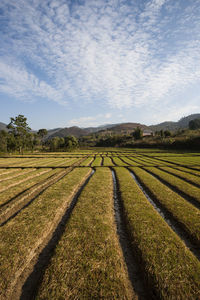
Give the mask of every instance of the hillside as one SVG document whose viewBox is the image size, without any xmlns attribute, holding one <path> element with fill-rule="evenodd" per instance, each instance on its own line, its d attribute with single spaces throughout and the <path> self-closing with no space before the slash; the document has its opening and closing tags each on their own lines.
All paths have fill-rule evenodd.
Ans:
<svg viewBox="0 0 200 300">
<path fill-rule="evenodd" d="M 132 132 L 133 132 L 136 127 L 140 127 L 142 130 L 149 131 L 154 131 L 166 130 L 175 131 L 179 129 L 185 129 L 188 127 L 188 123 L 192 120 L 198 118 L 200 118 L 200 113 L 196 114 L 192 114 L 188 116 L 182 118 L 178 121 L 177 122 L 167 121 L 155 125 L 147 126 L 143 124 L 130 122 L 128 123 L 114 124 L 110 124 L 102 125 L 97 127 L 93 127 L 81 128 L 77 126 L 62 128 L 57 128 L 48 130 L 47 139 L 52 138 L 57 136 L 60 137 L 64 137 L 69 135 L 73 135 L 78 138 L 82 136 L 89 135 L 93 133 L 97 133 L 97 132 L 102 135 L 111 134 L 109 133 L 122 134 L 128 134 Z M 0 130 L 7 130 L 6 126 L 8 126 L 0 121 Z"/>
<path fill-rule="evenodd" d="M 0 122 L 0 130 L 4 130 L 8 131 L 7 127 L 5 126 L 8 126 L 4 123 Z"/>
<path fill-rule="evenodd" d="M 174 122 L 170 121 L 163 122 L 159 124 L 149 126 L 150 129 L 154 131 L 164 130 L 168 130 L 173 131 L 180 129 L 184 129 L 188 128 L 188 123 L 192 120 L 198 118 L 200 118 L 200 114 L 191 114 L 191 115 L 181 118 L 178 122 Z"/>
<path fill-rule="evenodd" d="M 76 137 L 81 137 L 79 136 L 87 135 L 88 133 L 88 131 L 84 129 L 82 129 L 76 126 L 72 126 L 74 127 L 64 128 L 59 130 L 48 136 L 51 138 L 58 136 L 59 137 L 63 137 L 67 136 L 72 135 Z"/>
<path fill-rule="evenodd" d="M 144 129 L 142 130 L 147 129 L 149 128 L 145 125 L 137 123 L 123 123 L 121 124 L 115 124 L 105 125 L 97 127 L 80 128 L 76 126 L 55 130 L 48 131 L 48 138 L 52 138 L 56 136 L 60 137 L 64 137 L 70 135 L 72 135 L 76 137 L 79 137 L 92 134 L 98 132 L 102 134 L 114 133 L 119 134 L 126 134 L 130 133 L 137 127 Z"/>
</svg>

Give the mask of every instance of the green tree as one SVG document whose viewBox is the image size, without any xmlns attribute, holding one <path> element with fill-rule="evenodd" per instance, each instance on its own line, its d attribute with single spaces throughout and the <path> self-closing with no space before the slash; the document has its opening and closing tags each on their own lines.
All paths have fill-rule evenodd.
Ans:
<svg viewBox="0 0 200 300">
<path fill-rule="evenodd" d="M 132 134 L 135 140 L 141 139 L 143 135 L 143 132 L 141 128 L 139 127 L 137 127 Z"/>
<path fill-rule="evenodd" d="M 18 153 L 23 153 L 23 151 L 27 143 L 29 132 L 32 129 L 28 126 L 27 122 L 27 118 L 22 115 L 18 115 L 18 116 L 14 118 L 10 118 L 11 120 L 7 127 L 9 129 L 10 133 L 14 136 L 16 144 L 15 143 L 17 150 L 20 152 Z"/>
<path fill-rule="evenodd" d="M 171 136 L 171 132 L 169 130 L 165 130 L 164 132 L 164 136 L 167 137 Z"/>
<path fill-rule="evenodd" d="M 45 129 L 39 129 L 37 133 L 40 138 L 43 139 L 44 139 L 44 138 L 48 133 L 49 132 Z"/>
<path fill-rule="evenodd" d="M 60 145 L 59 141 L 60 141 L 59 137 L 54 137 L 49 141 L 50 145 L 50 149 L 51 151 L 55 151 L 59 149 L 59 143 Z"/>
<path fill-rule="evenodd" d="M 66 137 L 65 138 L 65 146 L 68 150 L 72 150 L 77 148 L 78 146 L 78 139 L 77 141 L 76 137 L 72 136 L 68 136 Z"/>
<path fill-rule="evenodd" d="M 5 130 L 1 130 L 0 133 L 0 152 L 7 152 L 7 137 L 8 135 L 6 131 Z"/>
<path fill-rule="evenodd" d="M 39 144 L 42 144 L 43 146 L 43 150 L 44 148 L 45 140 L 45 136 L 47 136 L 48 132 L 46 129 L 39 129 L 37 133 L 37 135 L 39 139 Z"/>
</svg>

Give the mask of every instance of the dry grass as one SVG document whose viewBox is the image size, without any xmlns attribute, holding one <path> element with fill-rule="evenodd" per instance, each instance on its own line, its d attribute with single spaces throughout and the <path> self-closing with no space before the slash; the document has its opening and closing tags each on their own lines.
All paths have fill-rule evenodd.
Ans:
<svg viewBox="0 0 200 300">
<path fill-rule="evenodd" d="M 183 192 L 190 197 L 192 197 L 199 202 L 200 202 L 200 189 L 185 181 L 176 177 L 176 176 L 169 174 L 165 173 L 165 172 L 153 167 L 151 168 L 149 167 L 145 168 L 145 169 L 156 175 L 160 178 L 164 180 L 179 191 Z"/>
<path fill-rule="evenodd" d="M 145 278 L 148 285 L 156 294 L 158 299 L 198 299 L 200 295 L 200 285 L 199 281 L 200 275 L 200 263 L 192 253 L 186 248 L 184 244 L 170 228 L 167 224 L 146 199 L 144 195 L 133 179 L 129 171 L 123 168 L 116 168 L 116 172 L 119 183 L 121 195 L 124 205 L 124 212 L 129 232 L 134 246 L 133 247 L 140 257 Z"/>
<path fill-rule="evenodd" d="M 93 162 L 92 165 L 92 167 L 101 166 L 102 158 L 97 156 Z"/>
<path fill-rule="evenodd" d="M 36 299 L 132 299 L 136 298 L 132 293 L 125 268 L 116 232 L 116 227 L 113 214 L 113 189 L 112 178 L 110 170 L 106 168 L 98 169 L 82 192 L 73 211 L 70 219 L 66 226 L 66 229 L 56 248 L 55 254 L 52 259 L 46 271 Z"/>
<path fill-rule="evenodd" d="M 194 175 L 190 174 L 180 170 L 175 169 L 172 167 L 161 167 L 160 169 L 164 171 L 166 171 L 172 174 L 172 175 L 176 175 L 180 177 L 182 179 L 188 181 L 186 180 L 190 181 L 191 184 L 193 184 L 193 183 L 200 186 L 200 177 L 198 177 Z"/>
<path fill-rule="evenodd" d="M 173 217 L 184 229 L 195 242 L 200 245 L 200 211 L 191 204 L 184 199 L 179 195 L 173 191 L 154 177 L 145 171 L 140 168 L 134 168 L 130 169 L 133 171 L 135 175 L 139 178 L 140 182 L 144 185 L 154 199 L 156 199 Z"/>
<path fill-rule="evenodd" d="M 53 228 L 55 221 L 58 222 L 57 218 L 62 214 L 71 201 L 72 197 L 80 184 L 91 170 L 88 168 L 82 168 L 80 169 L 76 169 L 66 176 L 61 180 L 47 189 L 47 190 L 32 202 L 27 208 L 22 211 L 13 219 L 0 228 L 1 239 L 0 246 L 0 272 L 1 276 L 0 289 L 0 299 L 9 299 L 10 290 L 19 277 L 30 257 L 33 253 L 37 253 L 39 245 L 38 243 L 42 243 L 43 237 L 49 234 Z"/>
</svg>

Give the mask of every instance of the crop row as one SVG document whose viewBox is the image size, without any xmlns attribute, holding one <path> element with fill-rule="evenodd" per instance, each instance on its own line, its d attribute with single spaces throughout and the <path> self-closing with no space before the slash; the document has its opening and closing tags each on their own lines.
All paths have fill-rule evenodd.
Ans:
<svg viewBox="0 0 200 300">
<path fill-rule="evenodd" d="M 148 173 L 144 170 L 140 168 L 131 168 L 132 171 L 137 177 L 143 186 L 156 202 L 169 213 L 174 220 L 186 231 L 188 235 L 196 244 L 200 246 L 200 214 L 199 210 L 178 194 L 165 185 L 153 176 Z"/>
<path fill-rule="evenodd" d="M 169 174 L 165 172 L 164 171 L 154 167 L 145 167 L 144 169 L 148 171 L 155 176 L 160 179 L 165 183 L 169 185 L 180 193 L 189 199 L 193 200 L 198 203 L 200 204 L 200 197 L 199 188 L 171 174 Z M 189 176 L 189 174 L 185 175 L 188 176 Z"/>
<path fill-rule="evenodd" d="M 2 206 L 7 202 L 21 194 L 27 190 L 31 187 L 38 183 L 42 180 L 47 178 L 52 175 L 55 174 L 61 170 L 57 169 L 55 170 L 49 169 L 39 169 L 41 170 L 37 170 L 35 175 L 37 175 L 28 180 L 24 181 L 20 183 L 20 182 L 14 186 L 13 186 L 6 190 L 0 193 L 0 206 Z"/>
<path fill-rule="evenodd" d="M 132 243 L 140 260 L 146 282 L 153 294 L 157 299 L 198 299 L 200 288 L 199 280 L 200 276 L 200 264 L 196 257 L 189 251 L 179 237 L 175 234 L 147 200 L 143 193 L 136 183 L 133 180 L 129 171 L 123 168 L 115 168 L 120 190 L 120 194 L 123 202 L 125 218 Z"/>
<path fill-rule="evenodd" d="M 54 240 L 52 233 L 61 225 L 63 234 L 58 236 L 54 253 L 47 267 L 42 280 L 37 294 L 36 299 L 136 299 L 137 297 L 130 284 L 118 239 L 114 217 L 112 176 L 109 168 L 98 168 L 85 187 L 83 184 L 91 172 L 91 168 L 84 168 L 76 168 L 66 175 L 69 170 L 57 169 L 37 177 L 41 180 L 32 179 L 11 188 L 1 193 L 4 197 L 0 213 L 3 215 L 12 210 L 18 209 L 29 201 L 29 205 L 20 209 L 17 215 L 0 227 L 0 233 L 2 237 L 0 244 L 0 272 L 2 279 L 0 286 L 0 299 L 19 299 L 22 292 L 22 286 L 28 276 L 38 262 L 38 257 L 50 240 Z M 151 297 L 166 299 L 198 299 L 199 288 L 200 264 L 197 259 L 168 225 L 148 201 L 142 190 L 134 180 L 129 170 L 122 167 L 113 167 L 116 173 L 120 197 L 122 201 L 124 217 L 131 243 L 132 251 L 141 267 L 141 272 Z M 199 246 L 200 238 L 199 210 L 139 166 L 130 168 L 142 184 L 153 197 L 177 222 L 195 244 Z M 110 161 L 104 157 L 103 161 L 108 164 L 113 163 L 114 159 Z M 168 176 L 174 176 L 155 168 L 147 168 L 157 170 Z M 81 193 L 76 194 L 81 185 L 83 188 Z M 101 162 L 102 158 L 96 157 L 96 163 Z M 122 160 L 116 157 L 118 163 L 125 164 Z M 71 207 L 70 216 L 67 208 Z M 88 158 L 85 163 L 91 163 Z M 26 299 L 31 295 L 25 294 Z M 43 269 L 43 265 L 37 267 Z M 34 285 L 32 291 L 36 289 Z M 36 279 L 36 287 L 38 283 Z"/>
<path fill-rule="evenodd" d="M 99 167 L 81 194 L 77 204 L 73 211 L 65 230 L 55 250 L 55 253 L 50 262 L 45 272 L 42 283 L 35 299 L 132 299 L 136 298 L 131 291 L 130 285 L 124 265 L 122 254 L 120 250 L 119 243 L 116 232 L 113 210 L 113 186 L 111 173 L 108 168 L 100 169 Z"/>
<path fill-rule="evenodd" d="M 17 299 L 14 289 L 18 282 L 21 282 L 21 276 L 25 270 L 26 264 L 39 254 L 38 252 L 42 246 L 43 248 L 42 242 L 49 237 L 67 208 L 75 192 L 89 174 L 90 170 L 86 168 L 79 168 L 81 169 L 76 169 L 67 175 L 60 181 L 51 186 L 32 202 L 28 207 L 24 209 L 13 219 L 0 228 L 1 237 L 0 250 L 1 254 L 0 261 L 0 271 L 2 279 L 0 283 L 0 299 Z"/>
</svg>

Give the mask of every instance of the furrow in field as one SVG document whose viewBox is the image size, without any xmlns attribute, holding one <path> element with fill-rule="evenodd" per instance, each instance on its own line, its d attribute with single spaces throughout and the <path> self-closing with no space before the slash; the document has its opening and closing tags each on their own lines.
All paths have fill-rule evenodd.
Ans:
<svg viewBox="0 0 200 300">
<path fill-rule="evenodd" d="M 197 187 L 198 188 L 200 188 L 200 178 L 199 178 L 195 176 L 173 168 L 169 167 L 161 167 L 157 168 L 169 174 L 171 174 Z"/>
<path fill-rule="evenodd" d="M 62 236 L 55 250 L 55 253 L 50 262 L 46 270 L 40 287 L 36 295 L 36 299 L 57 299 L 61 298 L 68 299 L 136 299 L 136 295 L 132 291 L 128 278 L 117 236 L 113 210 L 113 200 L 112 177 L 110 170 L 107 168 L 97 168 L 96 172 L 80 195 L 76 206 L 73 211 Z"/>
<path fill-rule="evenodd" d="M 199 249 L 200 247 L 200 214 L 199 210 L 189 203 L 184 199 L 176 193 L 171 190 L 147 172 L 140 168 L 130 168 L 130 169 L 138 184 L 143 191 L 147 198 L 165 220 L 180 237 L 196 256 L 200 259 Z"/>
<path fill-rule="evenodd" d="M 2 279 L 0 283 L 0 299 L 19 299 L 20 297 L 22 286 L 35 264 L 42 249 L 47 245 L 59 223 L 62 228 L 62 217 L 65 213 L 78 189 L 82 186 L 91 171 L 89 168 L 77 168 L 62 179 L 51 186 L 32 202 L 27 208 L 23 210 L 13 219 L 0 228 L 0 233 L 2 238 L 0 244 L 0 250 L 1 254 L 0 261 L 0 271 Z"/>
<path fill-rule="evenodd" d="M 49 187 L 61 179 L 67 174 L 73 170 L 70 168 L 67 170 L 63 170 L 58 173 L 52 175 L 35 185 L 19 197 L 15 198 L 15 201 L 10 202 L 6 205 L 1 208 L 0 209 L 0 226 L 4 225 L 18 214 L 21 210 L 25 208 L 29 205 L 43 192 Z"/>
<path fill-rule="evenodd" d="M 126 264 L 129 277 L 130 281 L 131 281 L 133 290 L 135 291 L 138 296 L 139 299 L 150 299 L 147 295 L 147 291 L 146 291 L 142 277 L 140 273 L 140 269 L 137 261 L 133 254 L 131 242 L 126 226 L 124 219 L 123 212 L 123 204 L 121 200 L 119 188 L 116 177 L 115 170 L 114 168 L 112 169 L 113 183 L 114 202 L 115 218 L 117 228 L 117 232 L 124 258 Z"/>
<path fill-rule="evenodd" d="M 144 194 L 133 179 L 129 171 L 124 168 L 115 168 L 120 191 L 121 198 L 123 202 L 124 215 L 132 244 L 133 250 L 137 255 L 140 262 L 141 269 L 148 289 L 149 295 L 156 299 L 198 299 L 200 292 L 200 264 L 197 258 L 189 250 L 182 241 L 173 231 L 148 201 Z"/>
<path fill-rule="evenodd" d="M 193 185 L 192 185 L 173 175 L 165 173 L 165 172 L 153 167 L 145 167 L 144 169 L 151 174 L 161 181 L 163 183 L 179 194 L 188 201 L 198 208 L 200 208 L 200 189 Z"/>
<path fill-rule="evenodd" d="M 114 161 L 112 156 L 110 156 L 111 161 L 113 166 L 117 166 L 116 165 Z"/>
</svg>

